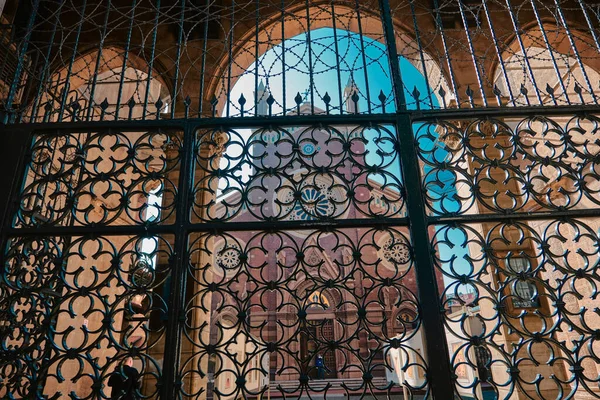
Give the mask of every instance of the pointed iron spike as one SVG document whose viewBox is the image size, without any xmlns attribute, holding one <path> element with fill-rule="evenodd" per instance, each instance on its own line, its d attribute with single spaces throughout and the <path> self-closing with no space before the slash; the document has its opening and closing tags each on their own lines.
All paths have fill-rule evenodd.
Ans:
<svg viewBox="0 0 600 400">
<path fill-rule="evenodd" d="M 442 89 L 444 88 L 440 86 L 440 90 L 439 88 L 438 93 L 443 99 L 445 97 L 446 93 L 444 89 Z"/>
<path fill-rule="evenodd" d="M 521 94 L 522 94 L 526 96 L 528 93 L 528 91 L 524 84 L 521 84 L 520 89 Z"/>
<path fill-rule="evenodd" d="M 268 108 L 269 116 L 272 116 L 272 107 L 275 101 L 275 100 L 271 93 L 270 92 L 269 96 L 266 101 L 268 105 Z"/>
<path fill-rule="evenodd" d="M 100 106 L 103 111 L 107 109 L 109 105 L 107 98 L 106 96 L 105 98 L 100 105 Z"/>
<path fill-rule="evenodd" d="M 471 98 L 473 97 L 474 93 L 470 86 L 467 86 L 466 92 L 465 92 L 468 97 Z"/>
<path fill-rule="evenodd" d="M 294 99 L 297 105 L 300 105 L 301 104 L 303 99 L 300 93 L 301 92 L 297 92 L 297 94 Z"/>
<path fill-rule="evenodd" d="M 386 111 L 385 109 L 387 97 L 385 95 L 381 89 L 380 92 L 378 96 L 379 101 L 380 99 L 382 111 L 384 114 Z"/>
<path fill-rule="evenodd" d="M 184 113 L 186 120 L 189 116 L 189 110 L 191 102 L 191 99 L 189 95 L 184 99 L 184 106 L 185 108 Z"/>
<path fill-rule="evenodd" d="M 212 107 L 214 108 L 218 104 L 218 100 L 216 96 L 215 97 L 214 93 L 210 101 Z"/>
<path fill-rule="evenodd" d="M 164 105 L 163 101 L 160 98 L 156 101 L 155 105 L 157 110 L 159 111 L 161 110 L 163 105 Z"/>
<path fill-rule="evenodd" d="M 420 93 L 416 85 L 415 84 L 412 94 L 415 100 L 419 100 L 420 96 Z"/>
<path fill-rule="evenodd" d="M 582 90 L 578 83 L 575 83 L 574 88 L 575 93 L 579 94 L 578 95 L 582 93 Z"/>
<path fill-rule="evenodd" d="M 496 97 L 498 105 L 498 106 L 502 107 L 503 106 L 502 101 L 502 95 L 501 91 L 496 84 L 495 86 L 494 84 L 493 92 Z"/>
<path fill-rule="evenodd" d="M 359 101 L 359 97 L 357 91 L 354 91 L 353 95 L 351 96 L 351 100 L 355 103 L 357 103 Z"/>
<path fill-rule="evenodd" d="M 497 85 L 494 85 L 494 87 L 493 91 L 494 95 L 498 97 L 502 95 L 502 94 L 500 90 Z"/>
<path fill-rule="evenodd" d="M 127 103 L 127 104 L 129 108 L 133 108 L 134 107 L 136 103 L 133 96 L 132 96 Z"/>
<path fill-rule="evenodd" d="M 52 110 L 52 106 L 50 102 L 47 102 L 45 106 L 44 105 L 44 110 L 48 112 Z"/>
<path fill-rule="evenodd" d="M 246 102 L 246 100 L 243 94 L 244 93 L 242 93 L 239 98 L 238 101 L 239 104 L 243 107 L 243 106 Z"/>
<path fill-rule="evenodd" d="M 331 98 L 328 93 L 329 92 L 326 92 L 323 97 L 323 100 L 325 104 L 329 104 L 331 100 Z"/>
</svg>

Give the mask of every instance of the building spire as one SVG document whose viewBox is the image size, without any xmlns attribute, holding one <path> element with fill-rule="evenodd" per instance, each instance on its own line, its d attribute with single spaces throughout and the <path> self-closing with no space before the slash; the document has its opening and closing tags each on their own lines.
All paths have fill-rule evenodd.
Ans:
<svg viewBox="0 0 600 400">
<path fill-rule="evenodd" d="M 267 99 L 270 94 L 266 89 L 262 79 L 261 79 L 257 89 L 256 96 L 257 101 L 256 110 L 256 116 L 266 116 L 268 113 L 268 106 Z"/>
<path fill-rule="evenodd" d="M 357 101 L 356 104 L 352 98 L 356 92 L 357 96 L 358 95 L 359 90 L 351 74 L 344 90 L 344 97 L 346 104 L 346 112 L 352 114 L 359 112 Z"/>
</svg>

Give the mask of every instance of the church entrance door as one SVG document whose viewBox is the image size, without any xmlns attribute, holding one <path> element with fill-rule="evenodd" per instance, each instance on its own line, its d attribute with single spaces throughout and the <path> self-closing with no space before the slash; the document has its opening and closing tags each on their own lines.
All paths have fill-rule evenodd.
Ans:
<svg viewBox="0 0 600 400">
<path fill-rule="evenodd" d="M 318 372 L 314 362 L 319 354 L 323 357 L 325 368 L 325 379 L 333 379 L 337 378 L 337 373 L 335 352 L 330 351 L 329 349 L 323 348 L 323 344 L 328 342 L 334 340 L 333 319 L 318 319 L 309 322 L 301 336 L 301 359 L 308 363 L 308 367 L 309 377 L 314 380 L 318 379 Z"/>
</svg>

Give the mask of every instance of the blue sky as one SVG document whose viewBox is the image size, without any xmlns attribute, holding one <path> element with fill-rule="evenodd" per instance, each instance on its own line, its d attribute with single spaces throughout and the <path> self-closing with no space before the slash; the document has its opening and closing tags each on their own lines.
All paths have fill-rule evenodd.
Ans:
<svg viewBox="0 0 600 400">
<path fill-rule="evenodd" d="M 254 95 L 256 84 L 262 81 L 275 100 L 273 107 L 273 115 L 282 113 L 284 102 L 287 110 L 293 110 L 296 104 L 294 98 L 299 92 L 306 100 L 310 101 L 311 86 L 315 107 L 325 109 L 323 98 L 326 92 L 331 99 L 331 113 L 339 113 L 340 103 L 345 107 L 344 88 L 351 77 L 359 89 L 359 110 L 366 113 L 369 109 L 369 99 L 372 113 L 382 112 L 379 96 L 381 92 L 385 95 L 386 113 L 395 110 L 389 65 L 385 47 L 382 43 L 364 36 L 362 42 L 358 34 L 339 29 L 335 31 L 331 28 L 322 28 L 310 32 L 310 46 L 307 33 L 286 40 L 281 44 L 273 47 L 265 53 L 241 75 L 232 89 L 231 93 L 230 115 L 236 115 L 240 113 L 238 101 L 242 93 L 246 99 L 245 114 L 255 114 Z M 420 93 L 421 108 L 430 108 L 426 81 L 420 73 L 406 58 L 400 58 L 400 65 L 403 78 L 406 101 L 409 109 L 416 109 L 416 104 L 413 94 L 415 87 Z M 433 107 L 440 107 L 436 97 L 432 96 Z M 312 69 L 309 65 L 309 49 L 312 56 Z M 285 85 L 285 102 L 282 98 Z M 285 69 L 282 61 L 285 56 Z"/>
</svg>

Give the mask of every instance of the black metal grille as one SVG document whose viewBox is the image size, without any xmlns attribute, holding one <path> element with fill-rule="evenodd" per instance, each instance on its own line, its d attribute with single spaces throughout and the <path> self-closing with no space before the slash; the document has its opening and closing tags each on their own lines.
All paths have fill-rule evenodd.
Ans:
<svg viewBox="0 0 600 400">
<path fill-rule="evenodd" d="M 583 399 L 600 397 L 600 317 L 597 297 L 600 233 L 598 159 L 598 6 L 582 1 L 432 1 L 329 2 L 157 0 L 72 2 L 33 0 L 20 3 L 26 26 L 16 26 L 15 61 L 2 101 L 6 144 L 0 155 L 6 163 L 0 306 L 0 397 L 14 398 L 143 398 L 180 399 L 339 398 Z"/>
</svg>

